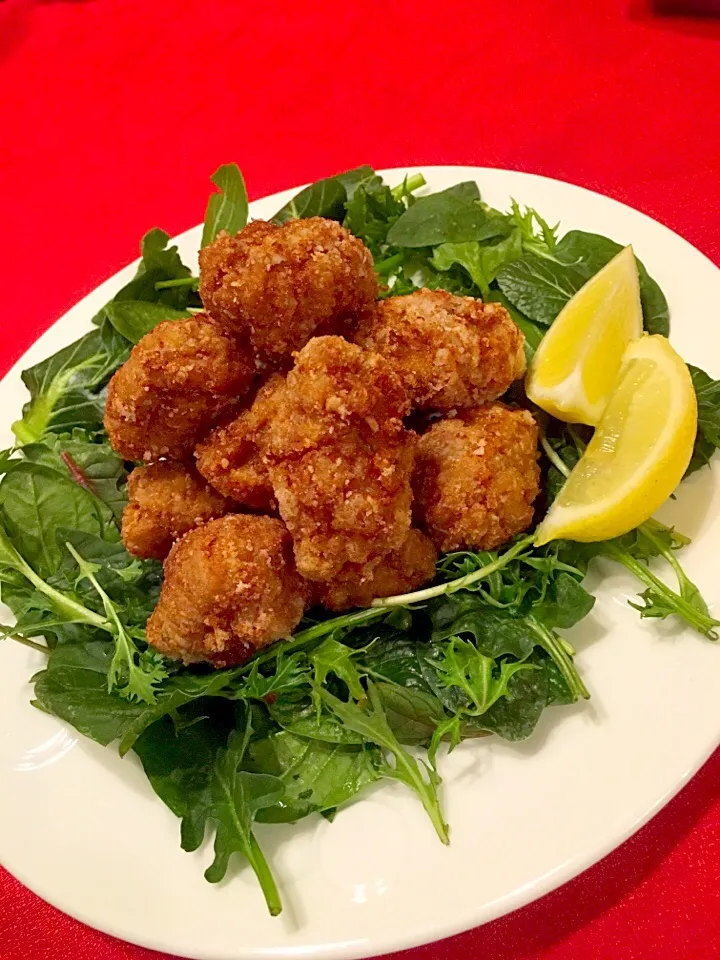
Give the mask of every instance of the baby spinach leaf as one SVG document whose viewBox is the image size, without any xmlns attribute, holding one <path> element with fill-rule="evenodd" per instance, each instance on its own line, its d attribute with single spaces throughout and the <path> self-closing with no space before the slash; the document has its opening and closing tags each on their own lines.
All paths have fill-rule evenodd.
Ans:
<svg viewBox="0 0 720 960">
<path fill-rule="evenodd" d="M 306 739 L 282 730 L 251 743 L 244 768 L 252 772 L 269 774 L 280 778 L 284 785 L 283 795 L 274 806 L 264 808 L 258 812 L 257 820 L 263 822 L 294 822 L 314 812 L 322 812 L 340 806 L 378 779 L 372 760 L 373 750 L 365 746 L 349 746 Z"/>
<path fill-rule="evenodd" d="M 352 196 L 359 183 L 373 175 L 373 169 L 367 166 L 363 166 L 332 177 L 319 180 L 303 189 L 274 215 L 272 222 L 281 224 L 293 219 L 318 216 L 342 221 L 345 214 L 345 204 Z"/>
<path fill-rule="evenodd" d="M 22 462 L 6 475 L 0 484 L 0 502 L 6 530 L 12 541 L 20 546 L 24 557 L 42 578 L 46 578 L 54 574 L 60 566 L 64 552 L 56 537 L 56 531 L 61 527 L 86 532 L 117 542 L 119 535 L 109 508 L 98 499 L 71 479 L 46 466 L 30 462 Z"/>
<path fill-rule="evenodd" d="M 713 454 L 720 446 L 720 380 L 714 380 L 706 373 L 698 367 L 688 365 L 696 392 L 698 407 L 698 427 L 692 459 L 686 472 L 687 476 L 709 463 Z"/>
<path fill-rule="evenodd" d="M 454 636 L 450 642 L 439 648 L 440 655 L 436 661 L 436 670 L 441 683 L 449 689 L 456 688 L 467 698 L 468 704 L 463 711 L 464 715 L 481 716 L 500 698 L 508 695 L 509 682 L 520 670 L 537 669 L 535 665 L 519 661 L 502 660 L 497 666 L 495 660 L 482 654 L 473 643 Z"/>
<path fill-rule="evenodd" d="M 236 163 L 221 165 L 211 178 L 212 182 L 220 189 L 210 196 L 207 207 L 201 243 L 201 247 L 205 247 L 215 239 L 219 232 L 224 230 L 233 236 L 247 224 L 248 214 L 248 198 L 243 176 Z"/>
<path fill-rule="evenodd" d="M 202 844 L 212 803 L 210 783 L 217 752 L 226 744 L 229 732 L 227 727 L 218 724 L 211 718 L 198 714 L 192 721 L 178 728 L 169 717 L 164 717 L 150 726 L 137 741 L 134 748 L 142 763 L 143 768 L 154 791 L 173 813 L 181 819 L 181 845 L 183 850 L 190 852 L 195 850 Z"/>
<path fill-rule="evenodd" d="M 536 638 L 523 619 L 510 616 L 501 611 L 488 607 L 477 594 L 462 591 L 441 599 L 432 607 L 431 616 L 433 626 L 432 639 L 434 643 L 455 636 L 468 634 L 473 637 L 479 651 L 487 657 L 494 659 L 508 655 L 520 660 L 527 658 L 536 644 Z"/>
<path fill-rule="evenodd" d="M 434 246 L 444 243 L 461 243 L 467 241 L 479 241 L 508 235 L 510 231 L 506 218 L 488 214 L 480 202 L 480 194 L 476 183 L 468 181 L 456 185 L 438 193 L 417 199 L 393 225 L 387 234 L 387 241 L 391 246 L 417 248 Z"/>
<path fill-rule="evenodd" d="M 445 717 L 444 707 L 438 698 L 422 689 L 400 686 L 394 683 L 376 682 L 375 687 L 382 703 L 389 726 L 400 743 L 408 745 L 417 745 L 429 743 L 436 728 Z"/>
<path fill-rule="evenodd" d="M 186 310 L 177 310 L 164 304 L 138 300 L 121 300 L 110 302 L 105 308 L 105 313 L 113 327 L 129 342 L 135 344 L 160 323 L 169 320 L 185 319 L 193 315 Z"/>
<path fill-rule="evenodd" d="M 622 245 L 600 235 L 583 231 L 570 231 L 557 244 L 554 254 L 558 259 L 581 269 L 588 279 L 596 273 L 623 249 Z M 665 336 L 669 335 L 669 309 L 665 297 L 656 281 L 650 277 L 644 265 L 636 258 L 639 274 L 641 298 L 645 329 L 652 334 L 661 334 Z"/>
<path fill-rule="evenodd" d="M 508 682 L 505 696 L 496 700 L 488 710 L 476 717 L 470 717 L 465 721 L 468 729 L 482 730 L 493 733 L 509 741 L 523 740 L 530 736 L 548 702 L 548 674 L 536 661 L 527 664 L 536 668 L 514 673 Z"/>
<path fill-rule="evenodd" d="M 270 715 L 276 723 L 288 732 L 303 738 L 319 740 L 330 744 L 353 745 L 360 745 L 366 742 L 363 737 L 343 725 L 336 715 L 325 709 L 318 710 L 317 703 L 308 695 L 290 697 L 281 696 L 274 702 L 268 704 Z"/>
<path fill-rule="evenodd" d="M 123 461 L 106 442 L 92 442 L 84 432 L 78 430 L 70 434 L 48 434 L 41 443 L 24 444 L 21 456 L 26 460 L 52 468 L 64 477 L 68 477 L 109 506 L 116 519 L 120 519 L 127 500 L 125 480 L 128 476 Z M 23 460 L 15 460 L 14 466 Z"/>
<path fill-rule="evenodd" d="M 94 641 L 84 644 L 64 644 L 58 646 L 51 652 L 46 669 L 35 676 L 35 697 L 39 706 L 47 712 L 71 724 L 77 731 L 103 745 L 107 745 L 118 739 L 143 711 L 143 705 L 125 700 L 108 692 L 108 672 L 114 651 L 113 644 L 105 641 Z"/>
<path fill-rule="evenodd" d="M 588 593 L 577 579 L 567 572 L 561 571 L 549 583 L 544 599 L 539 603 L 533 606 L 533 615 L 542 621 L 548 627 L 570 628 L 584 618 L 594 606 L 595 597 Z"/>
<path fill-rule="evenodd" d="M 260 810 L 276 805 L 284 794 L 284 783 L 280 778 L 266 774 L 252 773 L 240 769 L 249 743 L 251 729 L 249 721 L 245 731 L 234 731 L 229 738 L 227 748 L 218 750 L 210 780 L 211 805 L 207 816 L 216 823 L 215 859 L 204 875 L 209 882 L 219 882 L 225 875 L 232 855 L 239 852 L 247 860 L 258 878 L 271 915 L 278 915 L 282 908 L 278 891 L 271 872 L 252 830 L 252 825 Z"/>
<path fill-rule="evenodd" d="M 531 320 L 546 326 L 550 325 L 567 302 L 586 283 L 587 275 L 574 266 L 559 263 L 553 260 L 533 254 L 527 254 L 521 258 L 502 267 L 497 276 L 497 281 L 501 291 L 513 305 Z"/>
<path fill-rule="evenodd" d="M 104 411 L 105 399 L 99 391 L 114 371 L 128 356 L 130 345 L 111 328 L 93 330 L 72 344 L 22 373 L 23 382 L 30 392 L 31 399 L 23 408 L 23 417 L 12 425 L 12 431 L 22 444 L 39 440 L 48 432 L 67 432 L 77 427 L 93 430 L 101 428 Z"/>
<path fill-rule="evenodd" d="M 375 256 L 384 249 L 390 227 L 406 209 L 405 204 L 394 196 L 393 192 L 379 177 L 373 176 L 357 184 L 346 204 L 346 212 L 344 226 L 363 240 Z"/>
</svg>

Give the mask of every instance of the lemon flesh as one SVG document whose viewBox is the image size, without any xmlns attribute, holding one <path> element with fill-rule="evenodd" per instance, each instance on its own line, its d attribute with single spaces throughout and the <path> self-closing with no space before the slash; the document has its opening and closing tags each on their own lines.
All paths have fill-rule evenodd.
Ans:
<svg viewBox="0 0 720 960">
<path fill-rule="evenodd" d="M 604 411 L 617 377 L 624 351 L 630 342 L 642 335 L 643 322 L 637 265 L 632 249 L 629 245 L 621 251 L 580 289 L 564 307 L 541 342 L 530 367 L 526 380 L 526 394 L 538 406 L 559 420 L 597 425 Z"/>
<path fill-rule="evenodd" d="M 559 538 L 588 542 L 609 539 L 624 534 L 649 518 L 672 493 L 682 478 L 692 455 L 697 426 L 697 400 L 689 372 L 683 360 L 663 336 L 646 336 L 629 344 L 624 354 L 617 382 L 603 416 L 587 448 L 565 483 L 537 532 L 536 543 L 540 545 Z"/>
</svg>

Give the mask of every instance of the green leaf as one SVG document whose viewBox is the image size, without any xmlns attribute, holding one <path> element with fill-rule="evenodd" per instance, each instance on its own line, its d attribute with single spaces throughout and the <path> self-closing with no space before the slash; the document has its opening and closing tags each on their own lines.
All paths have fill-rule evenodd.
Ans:
<svg viewBox="0 0 720 960">
<path fill-rule="evenodd" d="M 347 727 L 362 736 L 367 740 L 388 751 L 394 758 L 395 766 L 384 763 L 377 768 L 383 776 L 402 782 L 417 793 L 438 835 L 444 844 L 449 842 L 448 829 L 442 815 L 437 791 L 440 781 L 436 773 L 422 761 L 418 761 L 403 749 L 389 725 L 383 709 L 382 702 L 373 684 L 368 682 L 368 703 L 366 711 L 352 701 L 345 703 L 323 689 L 321 693 L 322 699 Z"/>
<path fill-rule="evenodd" d="M 109 303 L 105 308 L 106 315 L 114 328 L 126 339 L 133 344 L 137 343 L 158 324 L 165 321 L 184 319 L 193 315 L 186 310 L 176 310 L 164 304 L 138 300 L 122 300 Z"/>
<path fill-rule="evenodd" d="M 355 651 L 329 636 L 318 648 L 313 651 L 310 658 L 314 668 L 316 685 L 320 686 L 326 683 L 328 674 L 332 673 L 347 685 L 350 695 L 357 700 L 364 698 L 365 692 L 362 686 L 359 672 L 352 659 Z"/>
<path fill-rule="evenodd" d="M 57 646 L 50 655 L 47 668 L 35 676 L 35 696 L 38 703 L 45 711 L 71 724 L 77 731 L 103 745 L 107 745 L 120 738 L 141 713 L 144 707 L 140 704 L 130 702 L 108 692 L 107 677 L 114 650 L 111 642 L 93 641 L 85 644 L 67 644 Z"/>
<path fill-rule="evenodd" d="M 595 597 L 588 593 L 577 579 L 567 572 L 560 571 L 549 584 L 544 600 L 533 607 L 533 615 L 542 621 L 548 627 L 569 628 L 573 626 L 585 617 L 595 605 Z"/>
<path fill-rule="evenodd" d="M 445 712 L 439 698 L 421 689 L 400 686 L 394 683 L 377 682 L 375 687 L 382 703 L 389 726 L 400 743 L 408 745 L 417 745 L 429 743 L 436 728 L 445 718 Z"/>
<path fill-rule="evenodd" d="M 211 178 L 212 182 L 219 188 L 219 192 L 213 193 L 209 199 L 206 212 L 201 244 L 203 248 L 213 241 L 221 230 L 233 235 L 247 225 L 248 213 L 248 198 L 243 176 L 236 163 L 221 165 Z"/>
<path fill-rule="evenodd" d="M 510 232 L 506 218 L 489 215 L 481 204 L 479 191 L 476 183 L 468 181 L 456 185 L 438 193 L 417 199 L 393 225 L 386 238 L 391 246 L 415 248 L 433 246 L 444 243 L 461 243 L 467 241 L 477 241 L 506 236 Z"/>
<path fill-rule="evenodd" d="M 553 260 L 527 253 L 525 256 L 503 267 L 497 275 L 497 281 L 501 291 L 513 305 L 531 320 L 546 326 L 550 325 L 567 302 L 586 283 L 587 276 L 574 266 L 558 263 Z"/>
<path fill-rule="evenodd" d="M 212 804 L 210 784 L 217 753 L 227 743 L 228 729 L 209 718 L 201 715 L 178 729 L 168 716 L 151 725 L 135 743 L 135 751 L 139 757 L 152 788 L 160 798 L 181 821 L 181 845 L 183 850 L 190 852 L 199 848 L 203 841 Z"/>
<path fill-rule="evenodd" d="M 112 449 L 108 443 L 91 441 L 86 433 L 76 429 L 72 434 L 53 435 L 48 433 L 42 443 L 30 443 L 23 446 L 22 455 L 25 460 L 52 468 L 64 477 L 68 477 L 99 499 L 108 506 L 117 520 L 121 519 L 127 496 L 125 483 L 127 475 L 123 460 Z"/>
<path fill-rule="evenodd" d="M 162 282 L 187 279 L 192 275 L 190 269 L 183 264 L 176 245 L 168 247 L 170 237 L 165 231 L 155 228 L 145 234 L 141 242 L 141 260 L 134 278 L 114 296 L 111 302 L 128 301 L 144 301 L 160 303 L 178 310 L 183 310 L 187 307 L 192 288 L 185 285 L 158 290 L 156 285 Z M 104 307 L 93 321 L 98 322 L 104 315 Z"/>
<path fill-rule="evenodd" d="M 386 242 L 388 231 L 393 223 L 402 215 L 406 208 L 403 202 L 395 198 L 391 189 L 384 184 L 380 177 L 374 176 L 357 184 L 346 204 L 346 213 L 343 225 L 361 239 L 375 255 L 381 253 Z"/>
<path fill-rule="evenodd" d="M 373 750 L 364 746 L 349 746 L 301 738 L 281 729 L 264 739 L 255 740 L 250 745 L 245 768 L 254 773 L 264 773 L 279 777 L 284 785 L 284 792 L 277 804 L 259 811 L 257 819 L 263 822 L 294 822 L 314 812 L 321 812 L 339 807 L 378 779 L 373 763 Z"/>
<path fill-rule="evenodd" d="M 352 196 L 359 183 L 373 175 L 373 169 L 367 166 L 363 166 L 354 170 L 317 181 L 302 190 L 274 215 L 272 222 L 279 224 L 295 219 L 318 216 L 342 221 L 345 215 L 345 204 Z"/>
<path fill-rule="evenodd" d="M 288 732 L 303 738 L 314 739 L 332 744 L 351 745 L 360 745 L 366 742 L 364 738 L 342 724 L 335 714 L 324 709 L 318 711 L 316 702 L 308 695 L 291 697 L 281 696 L 274 702 L 268 704 L 270 715 L 276 723 Z"/>
<path fill-rule="evenodd" d="M 278 915 L 282 908 L 276 885 L 266 861 L 252 831 L 252 825 L 259 811 L 276 804 L 284 794 L 284 783 L 280 778 L 265 774 L 256 774 L 240 770 L 250 738 L 251 727 L 249 721 L 245 733 L 236 730 L 230 737 L 227 748 L 218 751 L 210 783 L 212 803 L 209 815 L 216 824 L 215 859 L 204 875 L 209 882 L 219 882 L 225 876 L 232 854 L 239 853 L 249 862 L 261 885 L 271 915 Z"/>
<path fill-rule="evenodd" d="M 623 246 L 601 235 L 580 231 L 570 231 L 557 244 L 554 253 L 560 260 L 580 268 L 588 279 L 596 273 L 624 248 Z M 644 265 L 636 258 L 640 281 L 640 291 L 644 320 L 644 327 L 649 333 L 667 336 L 669 332 L 669 308 L 665 297 L 656 281 L 650 277 Z"/>
<path fill-rule="evenodd" d="M 12 425 L 13 432 L 21 443 L 40 440 L 48 432 L 65 433 L 77 427 L 93 430 L 101 428 L 105 402 L 100 390 L 118 366 L 126 359 L 129 352 L 129 344 L 112 331 L 97 329 L 92 331 L 47 359 L 23 372 L 22 379 L 32 398 L 23 408 L 22 418 Z"/>
<path fill-rule="evenodd" d="M 468 274 L 473 283 L 481 292 L 484 300 L 493 300 L 490 285 L 502 266 L 515 260 L 522 255 L 521 233 L 516 229 L 510 235 L 496 243 L 483 245 L 474 242 L 456 243 L 443 243 L 434 249 L 432 263 L 438 271 L 447 271 L 455 264 L 460 265 Z"/>
<path fill-rule="evenodd" d="M 519 660 L 526 660 L 536 644 L 536 638 L 524 619 L 510 616 L 502 611 L 488 607 L 478 595 L 462 591 L 444 598 L 431 608 L 431 618 L 433 626 L 432 639 L 435 643 L 451 637 L 468 634 L 472 636 L 479 651 L 488 658 L 495 659 L 502 656 L 512 656 Z"/>
<path fill-rule="evenodd" d="M 48 467 L 33 462 L 22 462 L 6 475 L 0 484 L 0 503 L 7 532 L 13 542 L 21 546 L 23 556 L 42 578 L 46 578 L 54 574 L 61 564 L 63 550 L 56 537 L 57 530 L 62 527 L 93 534 L 116 541 L 119 537 L 111 512 L 105 504 L 71 479 Z"/>
<path fill-rule="evenodd" d="M 714 453 L 720 446 L 720 380 L 714 380 L 706 373 L 698 367 L 688 365 L 697 397 L 698 409 L 698 427 L 692 459 L 686 473 L 686 477 L 708 463 Z"/>
<path fill-rule="evenodd" d="M 497 671 L 495 660 L 482 654 L 472 643 L 454 636 L 449 643 L 441 647 L 441 655 L 436 664 L 438 675 L 443 685 L 449 688 L 457 687 L 467 697 L 469 704 L 462 712 L 474 716 L 481 716 L 500 698 L 508 695 L 508 685 L 513 676 L 520 671 L 538 669 L 535 665 L 519 661 L 501 661 Z"/>
<path fill-rule="evenodd" d="M 511 677 L 507 685 L 506 695 L 495 702 L 488 710 L 477 717 L 469 717 L 466 721 L 466 736 L 473 730 L 490 732 L 510 741 L 524 740 L 530 736 L 549 701 L 548 673 L 541 667 L 536 669 L 517 672 Z M 539 667 L 539 660 L 533 659 L 529 664 Z"/>
</svg>

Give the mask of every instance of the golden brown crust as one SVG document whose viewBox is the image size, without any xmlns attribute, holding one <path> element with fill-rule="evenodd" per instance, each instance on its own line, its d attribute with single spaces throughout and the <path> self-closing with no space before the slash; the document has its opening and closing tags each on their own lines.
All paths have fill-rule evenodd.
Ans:
<svg viewBox="0 0 720 960">
<path fill-rule="evenodd" d="M 419 530 L 411 529 L 400 547 L 378 562 L 371 564 L 346 564 L 330 582 L 312 584 L 313 598 L 315 602 L 332 611 L 340 612 L 354 608 L 369 606 L 373 599 L 406 593 L 419 588 L 435 577 L 437 553 L 431 540 Z"/>
<path fill-rule="evenodd" d="M 385 360 L 337 337 L 314 338 L 296 357 L 296 366 L 289 374 L 269 433 L 268 458 L 271 478 L 281 514 L 294 538 L 296 562 L 302 575 L 312 580 L 329 580 L 347 563 L 365 563 L 377 560 L 402 544 L 410 527 L 411 488 L 409 480 L 413 462 L 414 436 L 403 427 L 402 418 L 409 411 L 405 391 Z"/>
<path fill-rule="evenodd" d="M 444 291 L 423 289 L 407 296 L 391 297 L 378 304 L 374 311 L 364 315 L 356 331 L 355 342 L 386 357 L 400 376 L 409 394 L 413 408 L 445 410 L 474 407 L 501 396 L 525 372 L 524 337 L 503 306 L 466 297 L 459 297 Z"/>
<path fill-rule="evenodd" d="M 123 513 L 122 538 L 127 551 L 140 558 L 164 560 L 175 541 L 200 524 L 228 513 L 232 506 L 231 502 L 211 488 L 193 467 L 170 461 L 160 461 L 151 465 L 134 469 L 128 479 L 129 501 Z"/>
<path fill-rule="evenodd" d="M 218 668 L 241 663 L 259 649 L 291 634 L 304 612 L 307 600 L 307 586 L 295 569 L 290 538 L 283 524 L 275 518 L 234 514 L 211 521 L 193 530 L 174 545 L 165 563 L 165 578 L 159 601 L 147 624 L 147 640 L 165 655 L 181 659 L 186 663 L 208 661 Z"/>
<path fill-rule="evenodd" d="M 515 409 L 496 403 L 435 423 L 419 440 L 413 483 L 415 497 L 414 508 L 418 522 L 427 529 L 436 547 L 444 552 L 467 548 L 481 550 L 496 548 L 530 525 L 533 515 L 532 504 L 539 490 L 538 443 L 538 427 L 532 415 L 526 410 Z"/>
<path fill-rule="evenodd" d="M 191 319 L 163 322 L 146 335 L 133 349 L 127 362 L 118 370 L 110 381 L 104 422 L 113 448 L 126 459 L 152 461 L 165 457 L 180 460 L 191 454 L 198 440 L 225 415 L 236 406 L 238 398 L 246 394 L 255 375 L 254 361 L 250 352 L 199 315 Z"/>
<path fill-rule="evenodd" d="M 201 474 L 221 493 L 253 509 L 271 512 L 276 511 L 277 507 L 265 459 L 265 448 L 270 423 L 276 409 L 279 393 L 284 386 L 285 378 L 276 373 L 260 389 L 251 407 L 244 411 L 232 422 L 215 430 L 196 449 L 197 467 Z"/>
<path fill-rule="evenodd" d="M 318 332 L 339 332 L 349 319 L 368 307 L 377 298 L 377 282 L 371 254 L 361 241 L 335 221 L 315 217 L 291 221 L 281 226 L 256 220 L 233 237 L 224 232 L 200 252 L 200 294 L 206 310 L 232 333 L 248 337 L 257 350 L 273 358 L 280 358 L 300 349 Z"/>
</svg>

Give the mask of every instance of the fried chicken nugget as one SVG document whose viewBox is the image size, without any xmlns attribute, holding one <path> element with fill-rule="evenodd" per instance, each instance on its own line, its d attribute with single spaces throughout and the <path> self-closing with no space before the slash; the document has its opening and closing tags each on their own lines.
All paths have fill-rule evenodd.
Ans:
<svg viewBox="0 0 720 960">
<path fill-rule="evenodd" d="M 230 511 L 233 503 L 211 488 L 193 467 L 170 461 L 160 461 L 151 465 L 134 469 L 128 479 L 129 501 L 123 513 L 122 540 L 128 552 L 140 558 L 164 560 L 174 542 L 195 527 L 209 520 L 222 516 Z"/>
<path fill-rule="evenodd" d="M 277 360 L 302 348 L 316 332 L 335 333 L 357 314 L 369 307 L 377 298 L 378 286 L 371 253 L 361 241 L 335 221 L 314 217 L 290 221 L 281 226 L 256 220 L 233 237 L 222 231 L 213 242 L 200 251 L 200 294 L 207 312 L 228 330 L 248 337 L 259 352 Z"/>
<path fill-rule="evenodd" d="M 434 578 L 436 566 L 437 553 L 431 540 L 419 530 L 411 529 L 399 549 L 392 552 L 377 564 L 346 564 L 332 580 L 326 583 L 316 583 L 312 585 L 313 600 L 327 609 L 340 612 L 359 607 L 368 607 L 373 599 L 406 593 L 417 589 Z"/>
<path fill-rule="evenodd" d="M 251 351 L 226 335 L 200 314 L 190 319 L 162 322 L 136 344 L 127 361 L 110 380 L 104 423 L 114 450 L 126 459 L 152 461 L 165 457 L 180 460 L 191 454 L 198 440 L 225 414 L 233 409 L 238 398 L 246 394 L 256 373 Z"/>
<path fill-rule="evenodd" d="M 165 578 L 158 603 L 147 624 L 147 639 L 158 651 L 187 663 L 207 661 L 218 668 L 244 662 L 257 650 L 291 634 L 303 615 L 307 601 L 307 586 L 295 569 L 290 538 L 282 522 L 270 517 L 235 514 L 213 520 L 191 531 L 174 545 L 165 563 Z"/>
<path fill-rule="evenodd" d="M 268 458 L 271 479 L 281 515 L 293 537 L 297 567 L 302 575 L 311 580 L 332 580 L 346 563 L 365 564 L 379 559 L 401 546 L 410 528 L 411 478 L 415 437 L 404 428 L 402 418 L 409 410 L 406 393 L 386 360 L 338 337 L 313 338 L 296 356 L 296 365 L 289 374 L 269 431 Z"/>
<path fill-rule="evenodd" d="M 277 407 L 278 398 L 286 379 L 277 373 L 261 387 L 251 407 L 244 411 L 232 422 L 213 431 L 196 449 L 197 467 L 201 474 L 221 493 L 253 509 L 265 511 L 275 511 L 277 507 L 265 459 L 265 448 L 271 420 Z"/>
<path fill-rule="evenodd" d="M 381 302 L 361 319 L 354 340 L 363 347 L 378 352 L 392 363 L 408 391 L 413 408 L 444 410 L 473 407 L 500 397 L 525 371 L 524 337 L 503 306 L 467 297 L 461 297 L 439 290 L 422 289 L 406 296 L 391 297 Z"/>
<path fill-rule="evenodd" d="M 435 423 L 419 440 L 413 482 L 416 518 L 427 530 L 436 547 L 443 552 L 464 549 L 488 550 L 496 548 L 530 525 L 533 515 L 532 504 L 539 491 L 538 442 L 538 425 L 530 412 L 495 403 Z"/>
</svg>

